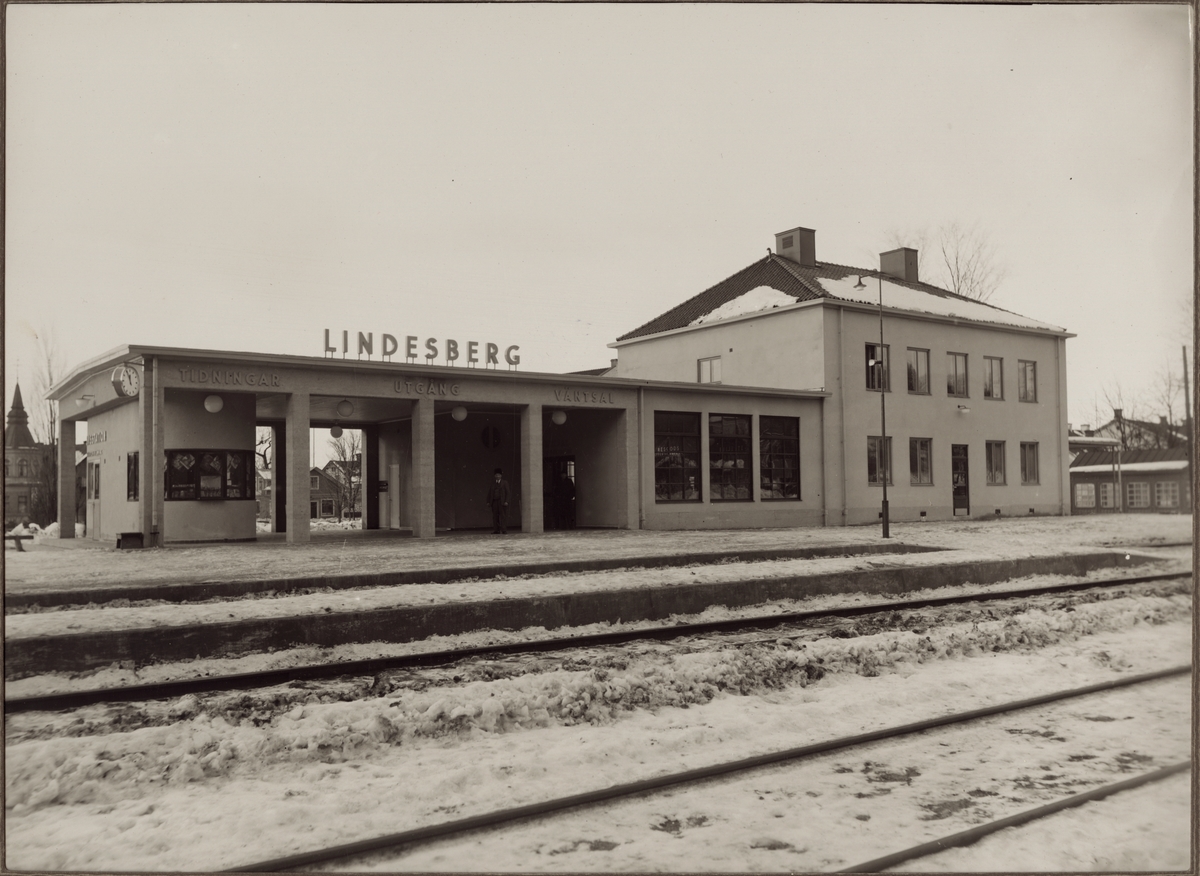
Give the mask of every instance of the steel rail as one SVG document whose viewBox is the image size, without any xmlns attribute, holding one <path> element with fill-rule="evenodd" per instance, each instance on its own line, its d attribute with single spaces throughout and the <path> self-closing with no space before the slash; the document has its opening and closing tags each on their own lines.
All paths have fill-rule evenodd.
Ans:
<svg viewBox="0 0 1200 876">
<path fill-rule="evenodd" d="M 908 735 L 1073 698 L 1156 681 L 1190 673 L 1191 665 L 1184 665 L 1154 672 L 1001 704 L 736 760 L 507 809 L 307 852 L 242 865 L 221 872 L 267 872 L 288 870 L 402 846 L 408 846 L 504 824 L 512 823 L 563 811 L 750 770 L 787 761 L 862 745 L 894 737 Z"/>
<path fill-rule="evenodd" d="M 577 636 L 562 636 L 530 641 L 311 665 L 234 674 L 4 699 L 4 709 L 7 715 L 33 711 L 59 711 L 97 704 L 171 699 L 190 694 L 257 689 L 299 681 L 370 675 L 389 670 L 441 666 L 467 659 L 621 644 L 639 640 L 667 640 L 689 635 L 772 628 L 791 623 L 855 617 L 887 611 L 904 611 L 930 607 L 1064 593 L 1190 577 L 1193 572 L 1188 571 L 1007 590 L 893 602 L 878 602 L 862 605 L 689 624 L 678 624 Z"/>
<path fill-rule="evenodd" d="M 1164 779 L 1190 769 L 1192 765 L 1189 760 L 1119 782 L 1103 786 L 1032 809 L 904 850 L 877 858 L 836 872 L 849 873 L 868 873 L 879 872 L 895 865 L 919 858 L 926 857 L 951 848 L 968 846 L 991 834 L 1007 828 L 1021 825 L 1057 812 Z"/>
</svg>

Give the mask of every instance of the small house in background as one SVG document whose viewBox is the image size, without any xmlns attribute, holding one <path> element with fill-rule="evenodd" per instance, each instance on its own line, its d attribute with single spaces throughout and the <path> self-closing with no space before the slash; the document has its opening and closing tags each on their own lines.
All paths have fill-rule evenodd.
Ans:
<svg viewBox="0 0 1200 876">
<path fill-rule="evenodd" d="M 322 471 L 338 485 L 338 493 L 335 503 L 334 515 L 343 518 L 360 518 L 362 513 L 361 494 L 361 453 L 352 460 L 328 460 Z"/>
<path fill-rule="evenodd" d="M 1085 449 L 1076 456 L 1069 467 L 1073 514 L 1129 512 L 1191 513 L 1190 469 L 1186 447 L 1180 446 L 1172 448 L 1119 451 L 1110 449 Z"/>
<path fill-rule="evenodd" d="M 1173 423 L 1163 416 L 1158 416 L 1157 422 L 1124 417 L 1122 408 L 1113 408 L 1113 419 L 1088 433 L 1097 437 L 1115 439 L 1123 450 L 1148 449 L 1171 449 L 1187 446 L 1188 422 Z"/>
<path fill-rule="evenodd" d="M 320 468 L 312 467 L 309 472 L 310 484 L 309 498 L 311 519 L 332 518 L 338 516 L 336 512 L 340 486 L 337 481 Z"/>
<path fill-rule="evenodd" d="M 255 492 L 257 507 L 256 517 L 261 520 L 270 520 L 272 516 L 272 474 L 270 469 L 258 467 L 256 471 L 256 488 Z"/>
</svg>

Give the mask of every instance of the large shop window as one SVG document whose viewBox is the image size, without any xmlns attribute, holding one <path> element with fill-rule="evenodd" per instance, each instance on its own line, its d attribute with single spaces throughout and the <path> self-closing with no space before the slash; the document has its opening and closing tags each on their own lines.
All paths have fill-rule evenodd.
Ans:
<svg viewBox="0 0 1200 876">
<path fill-rule="evenodd" d="M 654 415 L 655 431 L 655 502 L 700 501 L 700 413 L 656 411 Z"/>
<path fill-rule="evenodd" d="M 184 500 L 253 499 L 252 478 L 252 450 L 167 450 L 166 500 Z"/>
<path fill-rule="evenodd" d="M 710 414 L 709 419 L 709 460 L 711 501 L 752 501 L 752 475 L 751 417 L 747 415 Z"/>
<path fill-rule="evenodd" d="M 760 436 L 760 498 L 764 500 L 787 499 L 800 499 L 799 418 L 793 417 L 759 416 Z"/>
</svg>

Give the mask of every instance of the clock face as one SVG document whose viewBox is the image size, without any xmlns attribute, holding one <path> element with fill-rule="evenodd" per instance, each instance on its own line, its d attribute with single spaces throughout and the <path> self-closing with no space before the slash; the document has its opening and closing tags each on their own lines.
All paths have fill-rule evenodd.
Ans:
<svg viewBox="0 0 1200 876">
<path fill-rule="evenodd" d="M 124 397 L 135 397 L 140 391 L 140 373 L 130 365 L 121 365 L 114 370 L 112 377 L 114 388 L 118 394 Z"/>
</svg>

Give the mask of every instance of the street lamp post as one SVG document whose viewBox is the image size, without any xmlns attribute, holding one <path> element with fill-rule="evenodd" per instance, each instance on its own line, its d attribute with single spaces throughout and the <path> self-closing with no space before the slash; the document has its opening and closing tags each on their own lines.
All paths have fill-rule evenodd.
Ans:
<svg viewBox="0 0 1200 876">
<path fill-rule="evenodd" d="M 888 376 L 884 360 L 883 306 L 882 301 L 882 275 L 878 276 L 879 288 L 878 311 L 879 315 L 880 337 L 875 366 L 879 369 L 877 383 L 880 396 L 881 420 L 881 431 L 879 452 L 880 456 L 880 473 L 883 492 L 881 513 L 883 538 L 890 538 L 889 519 L 889 506 L 887 489 L 891 471 L 891 455 L 888 451 L 886 427 L 886 400 L 885 382 Z M 860 276 L 856 284 L 855 289 L 865 289 L 866 287 Z"/>
</svg>

